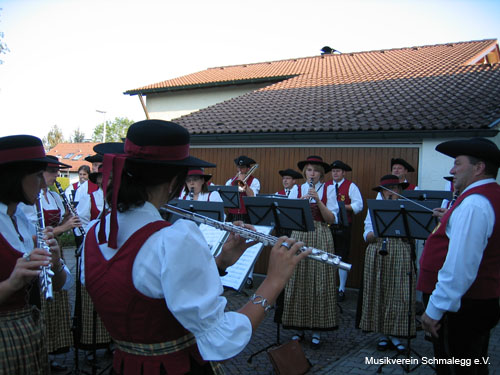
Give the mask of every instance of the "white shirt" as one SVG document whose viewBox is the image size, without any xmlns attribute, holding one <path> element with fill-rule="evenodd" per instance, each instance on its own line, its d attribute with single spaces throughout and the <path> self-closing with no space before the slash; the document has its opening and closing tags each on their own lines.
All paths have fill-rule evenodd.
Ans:
<svg viewBox="0 0 500 375">
<path fill-rule="evenodd" d="M 377 200 L 381 200 L 383 199 L 381 193 L 382 192 L 378 192 L 376 198 Z M 416 185 L 414 190 L 419 190 L 419 187 L 417 186 Z M 408 182 L 406 179 L 404 182 Z"/>
<path fill-rule="evenodd" d="M 359 188 L 351 181 L 348 192 L 348 195 L 351 200 L 351 207 L 353 211 L 354 215 L 362 211 L 363 209 L 363 201 Z M 340 187 L 345 181 L 345 179 L 343 179 L 339 182 L 332 181 L 332 185 L 335 193 L 335 184 L 338 184 L 338 189 L 340 189 Z"/>
<path fill-rule="evenodd" d="M 426 313 L 431 319 L 440 320 L 446 311 L 455 312 L 459 310 L 462 297 L 467 291 L 475 280 L 488 240 L 492 234 L 495 221 L 494 209 L 488 199 L 478 194 L 472 194 L 464 199 L 453 211 L 447 223 L 446 234 L 450 240 L 446 259 L 441 269 L 438 273 L 438 281 L 430 298 Z M 490 183 L 497 183 L 493 178 L 478 181 L 468 186 L 464 191 L 465 192 L 475 187 Z"/>
<path fill-rule="evenodd" d="M 13 216 L 15 218 L 18 230 L 23 239 L 22 242 L 19 236 L 10 217 L 7 213 L 7 205 L 0 203 L 0 229 L 3 236 L 13 248 L 23 253 L 29 253 L 35 248 L 33 237 L 37 235 L 36 228 L 24 213 L 23 211 L 30 208 L 33 210 L 35 206 L 28 206 L 23 203 L 19 203 Z M 62 289 L 69 290 L 73 285 L 74 280 L 68 268 L 65 265 L 64 270 L 66 273 L 66 281 Z"/>
<path fill-rule="evenodd" d="M 245 315 L 235 312 L 224 312 L 228 300 L 222 296 L 223 289 L 215 262 L 207 243 L 195 222 L 180 219 L 171 226 L 154 233 L 144 244 L 134 260 L 132 275 L 134 285 L 141 293 L 153 298 L 164 298 L 169 309 L 179 322 L 195 336 L 200 353 L 205 360 L 222 360 L 230 358 L 242 351 L 251 338 L 252 330 L 250 320 Z M 118 212 L 118 249 L 134 233 L 146 224 L 162 219 L 157 209 L 147 201 L 142 207 L 135 208 L 124 213 Z M 104 244 L 99 246 L 105 259 L 111 259 L 118 251 Z M 82 261 L 82 283 L 85 275 Z M 109 234 L 109 220 L 106 220 L 107 230 Z M 95 230 L 97 236 L 99 224 Z"/>
<path fill-rule="evenodd" d="M 335 218 L 335 222 L 338 222 L 338 218 L 339 208 L 335 192 L 334 186 L 331 185 L 327 187 L 327 201 L 326 206 L 333 214 Z M 322 200 L 325 183 L 317 182 L 314 187 L 317 192 L 320 199 Z M 298 193 L 299 185 L 294 185 L 288 197 L 290 199 L 298 199 Z M 305 183 L 300 185 L 301 193 L 301 197 L 306 196 L 310 188 L 309 183 Z M 315 203 L 315 199 L 311 199 L 311 203 Z"/>
<path fill-rule="evenodd" d="M 219 193 L 217 191 L 213 191 L 211 192 L 201 192 L 199 193 L 197 201 L 223 202 L 222 198 L 221 198 Z M 183 192 L 181 195 L 180 199 L 191 200 L 188 193 Z"/>
<path fill-rule="evenodd" d="M 80 219 L 83 228 L 87 227 L 89 223 L 90 219 L 91 211 L 91 194 L 86 194 L 81 196 L 77 208 L 77 213 Z M 94 198 L 97 208 L 102 212 L 104 205 L 104 200 L 103 191 L 100 187 L 99 189 L 93 192 L 92 195 Z"/>
<path fill-rule="evenodd" d="M 47 194 L 46 196 L 42 194 L 43 198 L 42 205 L 43 209 L 48 210 L 55 210 L 59 209 L 60 213 L 60 216 L 57 223 L 61 223 L 65 213 L 65 208 L 63 203 L 59 195 L 47 188 Z M 38 217 L 36 208 L 35 204 L 30 206 L 23 203 L 19 203 L 18 208 L 19 206 L 26 216 L 32 223 L 35 227 L 38 222 Z"/>
<path fill-rule="evenodd" d="M 254 178 L 249 186 L 252 190 L 253 191 L 255 196 L 260 193 L 260 181 L 256 178 Z M 231 186 L 233 181 L 234 180 L 230 179 L 226 181 L 225 185 L 227 186 Z"/>
</svg>

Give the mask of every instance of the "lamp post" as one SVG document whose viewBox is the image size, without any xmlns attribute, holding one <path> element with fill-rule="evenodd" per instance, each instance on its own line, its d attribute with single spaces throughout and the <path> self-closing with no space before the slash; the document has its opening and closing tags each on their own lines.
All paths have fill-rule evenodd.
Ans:
<svg viewBox="0 0 500 375">
<path fill-rule="evenodd" d="M 105 141 L 106 135 L 106 111 L 98 110 L 95 111 L 102 114 L 103 114 L 104 121 L 103 126 L 103 139 L 102 141 L 103 143 L 107 141 Z"/>
</svg>

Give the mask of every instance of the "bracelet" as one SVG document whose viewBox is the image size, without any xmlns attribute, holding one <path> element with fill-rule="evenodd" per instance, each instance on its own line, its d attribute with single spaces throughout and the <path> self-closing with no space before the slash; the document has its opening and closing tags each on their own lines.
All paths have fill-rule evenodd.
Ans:
<svg viewBox="0 0 500 375">
<path fill-rule="evenodd" d="M 260 295 L 253 294 L 250 299 L 250 302 L 254 303 L 252 304 L 260 305 L 264 308 L 264 312 L 266 312 L 266 313 L 270 310 L 274 308 L 274 306 L 269 304 L 268 303 L 267 299 Z"/>
</svg>

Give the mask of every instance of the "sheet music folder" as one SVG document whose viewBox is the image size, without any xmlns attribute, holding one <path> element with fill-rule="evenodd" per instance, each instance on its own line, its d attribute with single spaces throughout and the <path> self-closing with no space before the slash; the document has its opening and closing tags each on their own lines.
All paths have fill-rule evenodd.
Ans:
<svg viewBox="0 0 500 375">
<path fill-rule="evenodd" d="M 367 200 L 367 202 L 375 236 L 380 238 L 389 237 L 394 237 L 414 239 L 426 239 L 438 224 L 438 219 L 432 215 L 431 210 L 440 206 L 440 201 L 435 200 L 418 202 L 418 204 L 411 201 L 397 200 Z"/>
<path fill-rule="evenodd" d="M 274 227 L 281 230 L 314 231 L 314 225 L 312 216 L 308 201 L 303 199 L 285 199 L 281 197 L 242 197 L 252 224 L 257 225 L 265 225 Z"/>
<path fill-rule="evenodd" d="M 240 204 L 240 197 L 239 193 L 238 186 L 214 185 L 208 185 L 208 191 L 217 191 L 221 197 L 224 203 L 224 207 L 229 208 L 239 208 Z"/>
</svg>

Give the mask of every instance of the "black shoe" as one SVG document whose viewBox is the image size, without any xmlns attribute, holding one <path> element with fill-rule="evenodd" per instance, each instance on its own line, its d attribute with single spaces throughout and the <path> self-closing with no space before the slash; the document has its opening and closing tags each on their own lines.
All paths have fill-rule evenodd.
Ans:
<svg viewBox="0 0 500 375">
<path fill-rule="evenodd" d="M 345 292 L 340 290 L 339 289 L 337 298 L 338 302 L 343 302 L 345 299 Z"/>
<path fill-rule="evenodd" d="M 248 289 L 252 289 L 253 287 L 253 279 L 251 278 L 247 278 L 245 285 L 246 288 Z"/>
</svg>

